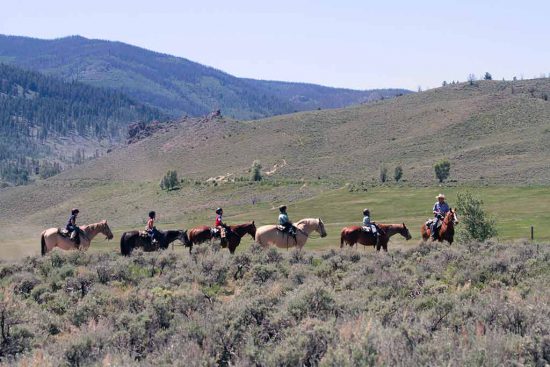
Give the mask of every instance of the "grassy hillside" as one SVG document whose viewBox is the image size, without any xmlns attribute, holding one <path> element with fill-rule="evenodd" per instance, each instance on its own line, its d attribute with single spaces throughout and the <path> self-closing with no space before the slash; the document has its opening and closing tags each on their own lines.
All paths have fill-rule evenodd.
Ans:
<svg viewBox="0 0 550 367">
<path fill-rule="evenodd" d="M 57 253 L 41 258 L 32 257 L 20 262 L 0 265 L 0 309 L 2 329 L 0 348 L 0 363 L 47 366 L 130 365 L 134 364 L 192 366 L 212 365 L 265 366 L 368 366 L 381 365 L 404 366 L 424 365 L 479 366 L 520 365 L 543 366 L 550 363 L 550 338 L 549 273 L 550 245 L 525 243 L 520 246 L 490 242 L 454 246 L 426 245 L 393 254 L 326 251 L 322 253 L 265 251 L 256 247 L 232 257 L 227 252 L 200 248 L 192 256 L 172 253 L 135 254 L 127 259 L 115 254 Z"/>
<path fill-rule="evenodd" d="M 105 146 L 123 140 L 129 123 L 137 121 L 146 122 L 164 117 L 160 111 L 135 102 L 121 94 L 75 82 L 68 83 L 56 78 L 6 65 L 0 63 L 0 185 L 4 181 L 14 184 L 24 184 L 35 174 L 46 177 L 76 163 L 80 163 L 88 157 L 97 156 L 105 150 Z"/>
<path fill-rule="evenodd" d="M 550 103 L 544 99 L 550 83 L 542 79 L 509 83 L 489 81 L 471 85 L 452 86 L 346 109 L 301 113 L 250 122 L 240 122 L 219 117 L 203 120 L 189 119 L 170 125 L 167 130 L 29 187 L 0 190 L 0 223 L 5 230 L 1 243 L 4 258 L 37 253 L 37 235 L 45 227 L 63 225 L 70 207 L 79 206 L 82 210 L 81 222 L 86 223 L 109 219 L 118 235 L 123 230 L 142 226 L 145 214 L 153 208 L 161 213 L 161 227 L 188 227 L 211 222 L 213 208 L 225 206 L 229 221 L 234 223 L 255 220 L 259 224 L 272 223 L 276 217 L 276 205 L 290 203 L 292 219 L 322 216 L 328 224 L 329 237 L 311 242 L 311 248 L 332 248 L 338 245 L 338 233 L 342 226 L 359 221 L 362 207 L 370 207 L 376 220 L 383 222 L 407 222 L 417 240 L 419 226 L 429 215 L 436 194 L 441 191 L 448 193 L 453 204 L 455 192 L 468 188 L 476 191 L 496 218 L 501 239 L 528 238 L 530 224 L 534 225 L 537 239 L 550 239 L 547 229 L 550 163 L 550 151 L 546 142 L 550 129 Z M 373 188 L 370 181 L 377 179 L 379 163 L 385 163 L 392 170 L 397 163 L 403 166 L 405 182 L 403 187 Z M 432 165 L 444 156 L 451 160 L 451 183 L 436 188 Z M 180 190 L 169 192 L 161 191 L 157 183 L 168 169 L 175 169 L 185 181 Z M 249 176 L 248 170 L 254 158 L 262 160 L 266 180 L 259 184 L 239 180 Z M 220 183 L 206 182 L 209 177 L 217 177 Z M 355 193 L 343 186 L 349 181 Z M 397 239 L 391 246 L 402 245 Z"/>
<path fill-rule="evenodd" d="M 402 165 L 405 179 L 414 184 L 434 183 L 433 164 L 444 157 L 451 161 L 451 179 L 459 182 L 496 183 L 547 183 L 550 179 L 550 104 L 546 97 L 550 92 L 550 78 L 516 82 L 482 81 L 473 85 L 461 84 L 344 109 L 297 113 L 244 123 L 226 119 L 214 119 L 206 121 L 186 120 L 170 131 L 132 145 L 70 173 L 67 177 L 96 179 L 157 180 L 169 169 L 175 169 L 185 177 L 205 179 L 222 175 L 245 176 L 253 160 L 259 159 L 267 171 L 279 165 L 272 178 L 348 180 L 352 181 L 377 180 L 381 163 L 390 168 L 390 178 L 396 165 Z"/>
<path fill-rule="evenodd" d="M 220 108 L 225 115 L 243 119 L 251 119 L 309 109 L 341 107 L 381 98 L 390 98 L 396 95 L 411 92 L 404 90 L 394 90 L 358 91 L 324 87 L 315 85 L 257 81 L 250 79 L 241 79 L 220 71 L 185 59 L 158 53 L 122 43 L 88 39 L 76 36 L 53 40 L 46 40 L 0 35 L 0 61 L 14 64 L 55 75 L 70 80 L 77 80 L 97 86 L 107 87 L 122 91 L 137 100 L 162 109 L 166 112 L 176 116 L 185 115 L 200 116 Z"/>
</svg>

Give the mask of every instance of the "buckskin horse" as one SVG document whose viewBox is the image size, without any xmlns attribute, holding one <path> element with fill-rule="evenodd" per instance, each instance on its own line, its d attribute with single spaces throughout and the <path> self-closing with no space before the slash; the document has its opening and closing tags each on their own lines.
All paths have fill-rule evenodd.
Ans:
<svg viewBox="0 0 550 367">
<path fill-rule="evenodd" d="M 344 227 L 341 231 L 341 241 L 340 248 L 343 248 L 344 244 L 352 246 L 356 244 L 361 244 L 365 246 L 374 246 L 378 252 L 382 247 L 385 252 L 387 252 L 387 246 L 390 238 L 395 234 L 399 234 L 409 241 L 412 237 L 408 229 L 404 223 L 401 224 L 377 224 L 381 232 L 378 242 L 375 236 L 370 233 L 365 232 L 360 226 L 352 226 Z"/>
<path fill-rule="evenodd" d="M 44 255 L 55 247 L 58 247 L 64 250 L 73 250 L 77 249 L 85 251 L 90 247 L 92 239 L 100 233 L 104 234 L 108 240 L 112 239 L 113 235 L 106 220 L 100 222 L 79 227 L 80 231 L 80 245 L 76 245 L 76 243 L 69 238 L 61 234 L 59 228 L 49 228 L 41 233 L 41 254 Z"/>
<path fill-rule="evenodd" d="M 226 236 L 225 241 L 220 241 L 223 248 L 227 247 L 232 255 L 240 243 L 242 237 L 248 234 L 254 239 L 256 232 L 256 227 L 254 221 L 247 223 L 227 226 Z M 200 226 L 194 228 L 189 231 L 190 248 L 189 251 L 191 252 L 193 244 L 198 244 L 212 240 L 212 234 L 211 227 L 205 226 Z"/>
<path fill-rule="evenodd" d="M 149 236 L 145 236 L 139 231 L 134 231 L 124 232 L 121 237 L 120 244 L 121 254 L 127 256 L 136 248 L 141 248 L 147 252 L 155 251 L 159 249 L 167 249 L 170 243 L 174 242 L 175 240 L 179 240 L 187 247 L 191 246 L 187 233 L 187 230 L 158 230 L 157 241 L 159 242 L 155 245 L 153 245 Z"/>
<path fill-rule="evenodd" d="M 442 222 L 437 238 L 439 242 L 446 241 L 452 244 L 454 240 L 454 226 L 459 223 L 455 208 L 454 210 L 450 209 L 446 214 Z M 424 241 L 427 241 L 431 236 L 431 229 L 423 222 L 421 229 L 421 235 Z"/>
<path fill-rule="evenodd" d="M 278 229 L 278 226 L 274 225 L 268 225 L 260 227 L 258 229 L 255 236 L 255 242 L 264 247 L 271 245 L 274 245 L 280 248 L 296 247 L 301 250 L 312 232 L 315 231 L 319 233 L 321 237 L 326 237 L 327 233 L 326 233 L 323 221 L 319 218 L 305 218 L 294 224 L 297 229 L 296 234 L 296 238 L 289 236 L 289 234 Z"/>
</svg>

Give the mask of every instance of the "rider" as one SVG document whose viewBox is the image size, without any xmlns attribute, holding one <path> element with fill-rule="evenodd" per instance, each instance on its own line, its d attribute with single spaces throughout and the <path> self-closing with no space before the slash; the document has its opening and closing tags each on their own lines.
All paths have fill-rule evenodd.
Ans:
<svg viewBox="0 0 550 367">
<path fill-rule="evenodd" d="M 363 211 L 364 218 L 363 219 L 363 227 L 368 228 L 374 233 L 378 232 L 377 231 L 377 228 L 374 223 L 375 222 L 371 222 L 370 217 L 370 210 L 366 208 Z"/>
<path fill-rule="evenodd" d="M 225 239 L 226 235 L 227 227 L 225 223 L 223 221 L 223 209 L 220 207 L 216 209 L 215 214 L 216 212 L 215 228 L 219 231 L 221 239 Z"/>
<path fill-rule="evenodd" d="M 151 244 L 156 244 L 158 241 L 158 231 L 155 226 L 156 212 L 154 211 L 150 211 L 148 215 L 147 225 L 146 226 L 145 230 L 149 235 L 151 239 Z"/>
<path fill-rule="evenodd" d="M 280 213 L 278 217 L 278 224 L 281 225 L 288 234 L 294 237 L 296 236 L 296 232 L 294 227 L 288 216 L 286 209 L 287 210 L 286 204 L 279 207 L 279 209 Z"/>
<path fill-rule="evenodd" d="M 444 218 L 447 213 L 450 209 L 449 205 L 445 201 L 445 195 L 440 193 L 436 198 L 438 201 L 434 205 L 433 209 L 434 219 L 432 222 L 430 230 L 431 230 L 431 235 L 434 240 L 437 239 L 437 230 L 440 220 Z"/>
<path fill-rule="evenodd" d="M 370 210 L 366 208 L 363 211 L 364 218 L 363 219 L 363 228 L 370 230 L 376 237 L 378 242 L 378 240 L 381 233 L 381 232 L 375 222 L 372 222 L 370 216 Z"/>
<path fill-rule="evenodd" d="M 67 223 L 66 228 L 67 231 L 70 236 L 70 240 L 74 241 L 78 246 L 80 243 L 79 230 L 77 225 L 76 224 L 76 220 L 79 213 L 79 209 L 78 208 L 74 208 L 71 210 L 71 214 L 69 218 Z"/>
</svg>

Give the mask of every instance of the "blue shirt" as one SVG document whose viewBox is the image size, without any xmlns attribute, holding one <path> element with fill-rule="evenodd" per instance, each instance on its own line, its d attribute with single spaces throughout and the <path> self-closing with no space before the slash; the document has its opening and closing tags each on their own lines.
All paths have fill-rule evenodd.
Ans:
<svg viewBox="0 0 550 367">
<path fill-rule="evenodd" d="M 281 213 L 280 215 L 279 213 L 278 221 L 279 225 L 284 225 L 291 222 L 290 221 L 288 215 L 285 213 Z"/>
<path fill-rule="evenodd" d="M 364 226 L 370 225 L 371 224 L 370 217 L 368 216 L 364 216 L 363 223 Z"/>
<path fill-rule="evenodd" d="M 433 208 L 434 213 L 435 212 L 439 212 L 440 214 L 444 216 L 450 209 L 447 203 L 445 201 L 442 205 L 438 202 L 436 202 Z"/>
</svg>

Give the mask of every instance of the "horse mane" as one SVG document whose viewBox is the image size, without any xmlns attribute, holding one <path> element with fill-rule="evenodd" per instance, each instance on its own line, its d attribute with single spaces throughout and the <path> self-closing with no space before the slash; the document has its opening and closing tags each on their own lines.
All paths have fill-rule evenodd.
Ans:
<svg viewBox="0 0 550 367">
<path fill-rule="evenodd" d="M 93 231 L 97 229 L 98 228 L 103 228 L 106 226 L 107 222 L 104 220 L 102 221 L 97 223 L 87 224 L 89 225 L 84 225 L 82 229 L 83 231 L 87 229 L 89 229 Z"/>
<path fill-rule="evenodd" d="M 318 222 L 322 221 L 318 218 L 304 218 L 295 223 L 295 225 L 303 224 L 307 224 L 316 221 Z"/>
</svg>

